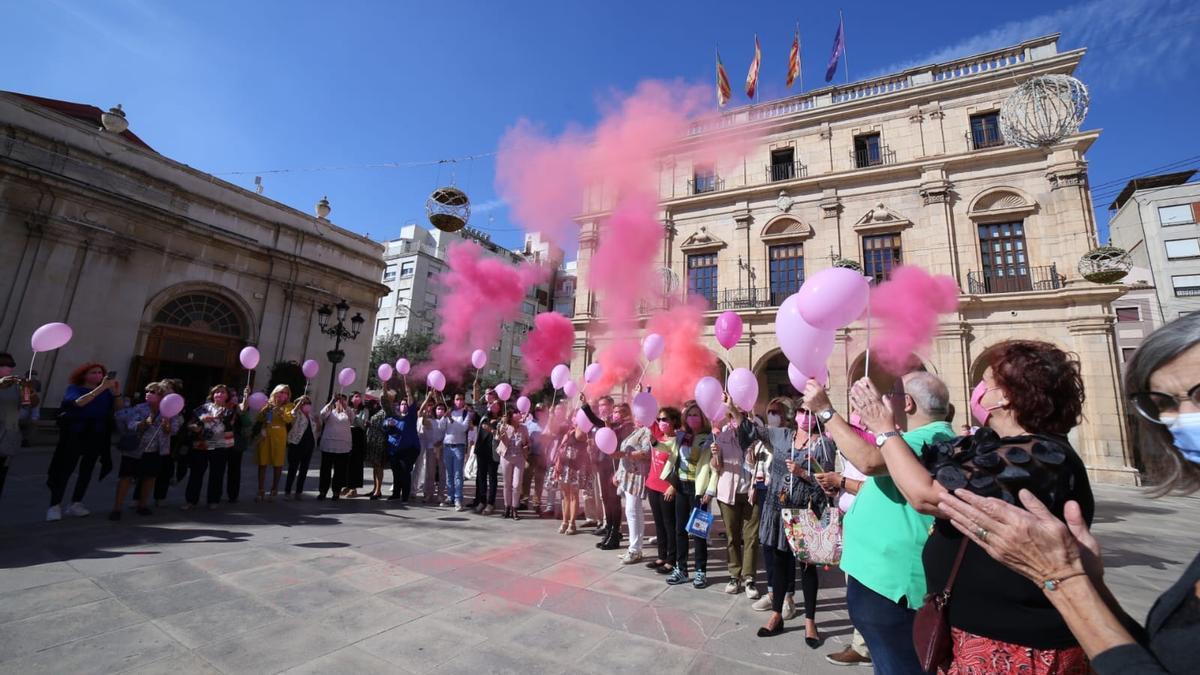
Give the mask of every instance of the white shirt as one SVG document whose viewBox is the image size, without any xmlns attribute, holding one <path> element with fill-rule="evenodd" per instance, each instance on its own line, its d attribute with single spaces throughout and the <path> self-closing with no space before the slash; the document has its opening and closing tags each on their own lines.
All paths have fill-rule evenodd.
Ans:
<svg viewBox="0 0 1200 675">
<path fill-rule="evenodd" d="M 459 410 L 453 410 L 449 412 L 446 418 L 446 426 L 443 442 L 447 445 L 466 445 L 468 441 L 468 435 L 470 411 L 466 408 Z"/>
</svg>

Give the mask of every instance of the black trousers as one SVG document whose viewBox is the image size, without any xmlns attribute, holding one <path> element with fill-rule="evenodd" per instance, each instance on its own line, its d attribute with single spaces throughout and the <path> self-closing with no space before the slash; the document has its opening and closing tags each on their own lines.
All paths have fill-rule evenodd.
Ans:
<svg viewBox="0 0 1200 675">
<path fill-rule="evenodd" d="M 476 454 L 477 464 L 476 491 L 473 505 L 481 504 L 495 506 L 496 496 L 498 488 L 498 480 L 499 462 L 494 460 L 491 453 L 487 452 L 483 455 Z"/>
<path fill-rule="evenodd" d="M 232 503 L 237 501 L 240 493 L 241 472 L 244 448 L 236 444 L 235 447 L 228 450 L 226 465 L 226 493 L 228 501 Z"/>
<path fill-rule="evenodd" d="M 357 427 L 351 427 L 352 442 L 347 464 L 347 478 L 343 487 L 358 489 L 363 488 L 364 459 L 366 444 L 366 433 L 364 429 Z"/>
<path fill-rule="evenodd" d="M 772 595 L 772 607 L 774 612 L 781 612 L 785 596 L 795 591 L 796 569 L 796 559 L 789 546 L 782 550 L 763 544 L 762 549 L 764 561 L 767 570 L 768 582 Z M 802 563 L 800 572 L 805 618 L 814 620 L 819 586 L 819 579 L 816 565 Z"/>
<path fill-rule="evenodd" d="M 313 446 L 311 441 L 298 444 L 288 444 L 287 453 L 288 462 L 285 489 L 285 494 L 292 493 L 294 484 L 296 494 L 302 493 L 305 480 L 308 473 L 313 452 Z"/>
<path fill-rule="evenodd" d="M 675 503 L 665 500 L 661 493 L 647 489 L 647 493 L 654 523 L 655 533 L 657 544 L 657 558 L 667 563 L 674 564 L 676 553 Z"/>
<path fill-rule="evenodd" d="M 693 509 L 701 506 L 695 490 L 695 483 L 691 481 L 680 481 L 674 498 L 676 527 L 676 567 L 687 573 L 688 565 L 689 539 L 695 546 L 695 570 L 702 572 L 706 571 L 707 563 L 707 540 L 690 536 L 687 531 L 687 523 Z"/>
<path fill-rule="evenodd" d="M 338 499 L 340 491 L 345 486 L 349 456 L 349 453 L 332 453 L 322 451 L 321 456 L 318 493 L 321 497 L 325 496 L 332 484 L 333 499 Z M 361 464 L 359 472 L 361 478 Z"/>
<path fill-rule="evenodd" d="M 2 497 L 5 482 L 11 460 L 9 456 L 0 457 L 0 497 Z"/>
<path fill-rule="evenodd" d="M 620 497 L 617 492 L 617 487 L 612 484 L 612 479 L 615 474 L 612 460 L 606 456 L 602 456 L 597 464 L 597 471 L 600 484 L 601 498 L 604 517 L 607 527 L 619 533 L 622 514 Z"/>
<path fill-rule="evenodd" d="M 167 496 L 171 482 L 176 473 L 176 468 L 177 460 L 173 453 L 170 455 L 162 456 L 155 479 L 154 496 L 155 501 L 163 501 Z"/>
<path fill-rule="evenodd" d="M 55 450 L 48 469 L 47 484 L 50 490 L 50 506 L 61 505 L 71 475 L 79 469 L 71 502 L 81 502 L 89 486 L 96 463 L 100 460 L 101 454 L 110 452 L 108 434 L 106 430 L 102 432 L 85 431 L 64 433 Z"/>
<path fill-rule="evenodd" d="M 414 455 L 411 451 L 401 450 L 388 456 L 389 463 L 392 474 L 392 496 L 405 501 L 409 500 L 412 489 L 412 472 Z"/>
<path fill-rule="evenodd" d="M 230 450 L 226 448 L 211 448 L 206 450 L 193 450 L 189 456 L 189 473 L 185 496 L 187 503 L 194 505 L 198 503 L 206 472 L 208 476 L 206 498 L 206 504 L 219 504 L 226 466 Z"/>
</svg>

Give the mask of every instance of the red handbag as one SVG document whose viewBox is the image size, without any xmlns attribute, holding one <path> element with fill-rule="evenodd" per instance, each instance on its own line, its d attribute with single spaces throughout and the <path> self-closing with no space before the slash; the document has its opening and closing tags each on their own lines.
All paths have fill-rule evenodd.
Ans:
<svg viewBox="0 0 1200 675">
<path fill-rule="evenodd" d="M 916 613 L 913 626 L 913 636 L 914 646 L 922 669 L 931 675 L 937 674 L 938 670 L 948 668 L 952 658 L 952 643 L 951 630 L 948 615 L 948 604 L 950 600 L 952 588 L 960 568 L 969 540 L 964 536 L 942 593 L 927 594 L 923 605 Z"/>
</svg>

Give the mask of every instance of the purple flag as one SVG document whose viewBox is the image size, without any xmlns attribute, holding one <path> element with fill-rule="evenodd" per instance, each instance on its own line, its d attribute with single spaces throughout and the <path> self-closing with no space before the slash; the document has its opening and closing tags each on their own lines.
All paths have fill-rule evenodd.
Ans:
<svg viewBox="0 0 1200 675">
<path fill-rule="evenodd" d="M 843 27 L 843 22 L 839 18 L 839 25 L 835 36 L 832 53 L 827 68 L 825 75 L 825 81 L 828 83 L 832 81 L 835 75 L 838 66 L 839 60 L 844 54 L 845 50 L 845 45 Z"/>
</svg>

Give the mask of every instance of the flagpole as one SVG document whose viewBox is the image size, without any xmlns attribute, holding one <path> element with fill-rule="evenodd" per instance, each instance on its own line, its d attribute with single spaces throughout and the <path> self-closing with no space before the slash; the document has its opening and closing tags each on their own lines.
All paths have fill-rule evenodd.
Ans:
<svg viewBox="0 0 1200 675">
<path fill-rule="evenodd" d="M 802 48 L 802 44 L 799 37 L 799 24 L 797 20 L 796 25 L 796 30 L 797 58 L 799 85 L 800 83 L 799 93 L 802 94 L 804 90 L 803 81 L 803 69 Z"/>
<path fill-rule="evenodd" d="M 842 54 L 846 83 L 848 84 L 850 80 L 848 70 L 848 53 L 847 44 L 844 26 L 844 19 L 842 14 L 842 10 L 839 9 L 839 18 L 842 34 Z"/>
</svg>

